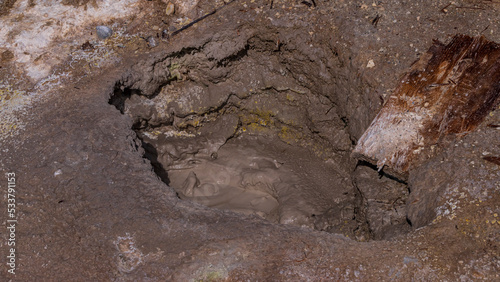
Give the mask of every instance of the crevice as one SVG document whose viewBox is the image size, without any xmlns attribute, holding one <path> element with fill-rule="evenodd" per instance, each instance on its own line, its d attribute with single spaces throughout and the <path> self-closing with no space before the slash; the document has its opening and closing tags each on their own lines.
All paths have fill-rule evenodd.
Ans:
<svg viewBox="0 0 500 282">
<path fill-rule="evenodd" d="M 193 55 L 200 52 L 205 48 L 206 44 L 205 42 L 204 44 L 198 47 L 184 47 L 180 50 L 175 52 L 170 53 L 169 55 L 162 60 L 160 61 L 162 62 L 170 58 L 176 58 L 178 59 L 183 57 L 187 55 Z"/>
<path fill-rule="evenodd" d="M 351 175 L 351 182 L 355 190 L 355 197 L 357 202 L 357 206 L 355 208 L 355 213 L 356 219 L 359 223 L 357 228 L 356 228 L 355 232 L 360 232 L 364 227 L 367 238 L 364 241 L 372 240 L 374 238 L 372 230 L 369 228 L 370 224 L 366 215 L 367 213 L 367 203 L 366 199 L 363 195 L 362 191 L 359 188 L 354 178 Z"/>
<path fill-rule="evenodd" d="M 168 185 L 170 184 L 170 180 L 168 176 L 168 172 L 158 160 L 158 153 L 155 147 L 151 144 L 146 142 L 139 137 L 139 139 L 142 143 L 142 145 L 145 151 L 145 153 L 143 157 L 149 160 L 152 166 L 154 171 L 161 181 Z"/>
<path fill-rule="evenodd" d="M 124 109 L 125 101 L 131 97 L 132 95 L 132 91 L 130 88 L 126 88 L 122 86 L 117 83 L 115 87 L 115 89 L 111 96 L 110 95 L 109 104 L 110 104 L 114 106 L 119 110 L 121 114 L 124 114 Z"/>
<path fill-rule="evenodd" d="M 406 220 L 409 226 L 412 227 L 413 227 L 413 225 L 411 221 L 407 216 L 406 219 Z"/>
<path fill-rule="evenodd" d="M 248 55 L 249 48 L 250 48 L 249 44 L 246 44 L 245 47 L 236 53 L 225 58 L 217 62 L 217 67 L 227 67 L 230 63 L 235 62 L 240 60 Z"/>
<path fill-rule="evenodd" d="M 384 171 L 383 169 L 381 170 L 378 169 L 376 165 L 373 164 L 363 160 L 359 160 L 356 166 L 356 167 L 361 166 L 365 166 L 370 168 L 378 172 L 380 178 L 385 177 L 392 180 L 402 184 L 404 185 L 408 185 L 408 183 L 404 180 L 396 177 L 392 175 L 385 172 Z"/>
</svg>

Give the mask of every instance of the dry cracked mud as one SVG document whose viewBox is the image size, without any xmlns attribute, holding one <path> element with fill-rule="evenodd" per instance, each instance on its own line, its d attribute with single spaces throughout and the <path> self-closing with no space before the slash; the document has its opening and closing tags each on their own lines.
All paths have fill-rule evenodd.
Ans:
<svg viewBox="0 0 500 282">
<path fill-rule="evenodd" d="M 433 155 L 409 172 L 408 179 L 400 179 L 352 157 L 351 151 L 404 73 L 431 45 L 433 39 L 448 42 L 454 34 L 482 35 L 500 43 L 498 24 L 500 4 L 493 1 L 348 2 L 344 1 L 173 1 L 175 14 L 166 14 L 167 1 L 114 1 L 114 6 L 105 1 L 65 1 L 57 8 L 65 13 L 50 14 L 45 3 L 18 0 L 0 3 L 0 20 L 9 31 L 0 33 L 6 45 L 0 46 L 1 166 L 5 208 L 8 202 L 8 173 L 15 173 L 15 230 L 3 228 L 1 250 L 3 259 L 2 276 L 14 281 L 39 280 L 281 281 L 492 280 L 499 280 L 500 215 L 500 167 L 483 157 L 500 155 L 499 131 L 490 125 L 500 123 L 499 111 L 493 111 L 477 129 L 464 136 L 453 136 L 435 145 Z M 109 39 L 97 39 L 94 27 L 105 23 L 115 31 Z M 28 29 L 36 25 L 46 41 L 27 42 Z M 9 263 L 10 241 L 15 241 L 14 271 Z M 31 18 L 40 14 L 52 23 L 39 24 Z M 7 228 L 10 223 L 6 209 L 0 216 Z M 67 16 L 88 17 L 81 20 L 66 20 Z M 59 28 L 66 33 L 59 35 L 49 35 Z"/>
</svg>

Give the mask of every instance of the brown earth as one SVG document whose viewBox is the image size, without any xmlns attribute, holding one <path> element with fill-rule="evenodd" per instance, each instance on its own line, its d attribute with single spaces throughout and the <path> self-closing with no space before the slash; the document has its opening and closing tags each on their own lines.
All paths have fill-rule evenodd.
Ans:
<svg viewBox="0 0 500 282">
<path fill-rule="evenodd" d="M 73 65 L 73 77 L 48 90 L 47 98 L 36 103 L 28 115 L 20 116 L 27 124 L 17 135 L 7 138 L 2 145 L 2 173 L 16 173 L 17 226 L 16 231 L 16 275 L 11 275 L 4 266 L 1 275 L 15 281 L 62 280 L 139 280 L 200 281 L 281 280 L 304 281 L 331 280 L 377 281 L 394 280 L 499 280 L 500 215 L 500 168 L 482 157 L 500 155 L 499 131 L 487 124 L 500 124 L 500 115 L 494 110 L 474 132 L 446 140 L 435 147 L 435 156 L 410 171 L 407 182 L 378 172 L 370 165 L 350 158 L 351 151 L 403 74 L 436 39 L 446 43 L 455 34 L 481 35 L 500 43 L 498 3 L 491 1 L 358 2 L 317 1 L 235 1 L 180 32 L 174 17 L 164 17 L 164 1 L 144 1 L 138 9 L 150 11 L 131 21 L 119 22 L 136 38 L 104 45 L 120 57 L 110 66 L 97 69 L 83 60 Z M 200 1 L 188 13 L 201 18 L 223 2 Z M 4 53 L 0 72 L 10 72 L 12 53 Z M 245 194 L 229 199 L 216 191 L 233 191 L 236 186 Z M 247 202 L 264 199 L 274 209 L 268 210 Z M 100 51 L 90 43 L 78 48 L 98 56 Z M 69 69 L 69 62 L 56 66 L 56 73 Z M 8 257 L 8 245 L 1 243 L 2 258 Z M 77 7 L 91 1 L 65 1 Z M 152 25 L 170 31 L 169 39 Z M 241 207 L 231 199 L 248 199 Z M 9 235 L 5 228 L 1 233 L 6 240 Z M 6 177 L 0 185 L 6 188 Z"/>
</svg>

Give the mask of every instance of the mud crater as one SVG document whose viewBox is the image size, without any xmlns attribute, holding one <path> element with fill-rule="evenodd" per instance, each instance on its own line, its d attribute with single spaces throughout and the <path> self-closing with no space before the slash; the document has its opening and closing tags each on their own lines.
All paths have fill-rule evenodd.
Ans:
<svg viewBox="0 0 500 282">
<path fill-rule="evenodd" d="M 199 48 L 187 48 L 145 66 L 139 66 L 136 71 L 143 74 L 118 82 L 109 102 L 133 120 L 133 127 L 145 150 L 144 157 L 150 160 L 155 172 L 165 183 L 175 190 L 181 199 L 193 201 L 209 207 L 256 215 L 275 223 L 298 225 L 333 233 L 339 233 L 357 240 L 388 239 L 411 230 L 411 224 L 406 217 L 406 200 L 409 194 L 406 183 L 379 173 L 372 165 L 354 160 L 349 156 L 357 139 L 352 132 L 360 132 L 356 118 L 367 119 L 372 112 L 368 102 L 353 98 L 363 89 L 355 71 L 351 73 L 332 46 L 320 46 L 314 56 L 299 49 L 293 39 L 276 44 L 272 36 L 266 37 L 249 36 L 245 41 L 226 42 L 210 41 Z M 363 117 L 352 113 L 364 112 Z"/>
</svg>

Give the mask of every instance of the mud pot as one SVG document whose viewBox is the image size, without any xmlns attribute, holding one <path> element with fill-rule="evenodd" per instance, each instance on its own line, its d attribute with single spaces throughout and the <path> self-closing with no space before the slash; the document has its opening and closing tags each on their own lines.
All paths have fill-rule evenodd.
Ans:
<svg viewBox="0 0 500 282">
<path fill-rule="evenodd" d="M 449 281 L 500 281 L 500 113 L 498 106 L 500 39 L 498 1 L 325 1 L 259 0 L 252 1 L 164 0 L 81 0 L 50 1 L 0 0 L 0 163 L 0 187 L 8 186 L 7 173 L 16 173 L 16 214 L 1 213 L 2 221 L 16 220 L 16 250 L 4 243 L 0 251 L 4 259 L 0 276 L 17 281 L 73 281 L 76 277 L 91 281 Z M 12 232 L 4 229 L 5 243 Z"/>
<path fill-rule="evenodd" d="M 387 239 L 410 230 L 411 225 L 406 216 L 406 202 L 409 193 L 406 182 L 386 175 L 367 163 L 354 161 L 350 156 L 355 140 L 352 127 L 370 119 L 371 110 L 362 103 L 350 103 L 345 99 L 353 87 L 358 87 L 362 82 L 356 79 L 356 73 L 347 73 L 337 54 L 326 46 L 318 48 L 321 58 L 313 59 L 296 48 L 293 37 L 281 44 L 273 39 L 273 31 L 269 29 L 268 34 L 248 36 L 245 40 L 234 38 L 222 44 L 238 47 L 229 55 L 222 53 L 221 42 L 208 41 L 201 49 L 193 49 L 166 56 L 161 63 L 166 72 L 142 74 L 150 80 L 159 81 L 159 87 L 146 93 L 122 81 L 118 83 L 110 101 L 119 110 L 133 119 L 133 126 L 156 173 L 164 182 L 175 190 L 180 198 L 215 208 L 256 215 L 275 223 L 291 224 L 344 235 L 362 241 L 373 239 Z M 357 117 L 353 111 L 366 113 Z"/>
</svg>

